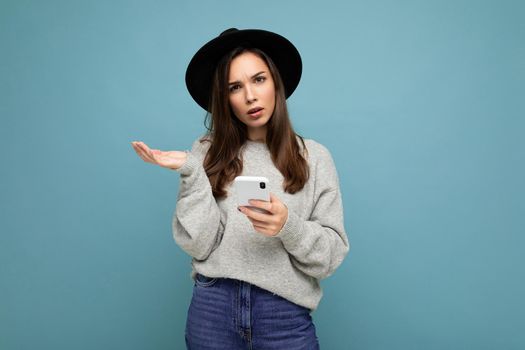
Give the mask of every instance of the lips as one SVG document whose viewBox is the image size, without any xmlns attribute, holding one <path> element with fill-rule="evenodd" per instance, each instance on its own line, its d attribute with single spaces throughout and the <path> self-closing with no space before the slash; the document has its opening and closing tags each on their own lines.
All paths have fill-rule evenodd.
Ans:
<svg viewBox="0 0 525 350">
<path fill-rule="evenodd" d="M 255 107 L 251 109 L 246 113 L 250 114 L 254 114 L 258 112 L 264 108 L 261 107 Z"/>
</svg>

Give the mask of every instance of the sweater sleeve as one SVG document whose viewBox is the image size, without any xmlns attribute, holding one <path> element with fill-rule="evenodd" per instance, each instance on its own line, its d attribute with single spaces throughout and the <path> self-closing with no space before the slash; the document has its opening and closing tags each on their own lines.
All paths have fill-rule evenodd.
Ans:
<svg viewBox="0 0 525 350">
<path fill-rule="evenodd" d="M 295 267 L 304 273 L 319 280 L 330 276 L 341 263 L 351 247 L 344 228 L 343 207 L 337 172 L 332 158 L 327 149 L 323 147 L 315 171 L 315 185 L 314 204 L 309 220 L 305 220 L 289 209 L 287 220 L 281 230 L 277 235 L 281 240 L 285 248 L 290 255 L 291 260 Z"/>
<path fill-rule="evenodd" d="M 180 181 L 178 197 L 175 212 L 173 216 L 172 227 L 174 239 L 179 246 L 191 256 L 198 260 L 205 260 L 221 241 L 224 226 L 219 207 L 212 193 L 212 188 L 203 166 L 203 161 L 208 148 L 197 139 L 193 144 L 191 152 L 187 152 L 187 159 L 184 165 L 176 170 L 180 175 Z"/>
</svg>

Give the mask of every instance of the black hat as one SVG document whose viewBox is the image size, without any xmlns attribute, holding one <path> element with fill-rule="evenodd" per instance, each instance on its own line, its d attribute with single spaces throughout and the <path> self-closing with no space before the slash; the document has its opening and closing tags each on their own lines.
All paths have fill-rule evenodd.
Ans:
<svg viewBox="0 0 525 350">
<path fill-rule="evenodd" d="M 191 60 L 186 71 L 185 81 L 189 92 L 192 97 L 203 109 L 208 110 L 211 92 L 212 81 L 215 70 L 218 63 L 222 57 L 238 46 L 256 48 L 261 50 L 270 57 L 277 67 L 281 76 L 284 85 L 286 98 L 288 98 L 294 91 L 299 83 L 302 71 L 302 62 L 299 52 L 291 42 L 282 36 L 272 32 L 256 29 L 251 29 L 239 30 L 235 28 L 231 28 L 224 31 L 217 37 L 211 40 L 198 50 Z"/>
</svg>

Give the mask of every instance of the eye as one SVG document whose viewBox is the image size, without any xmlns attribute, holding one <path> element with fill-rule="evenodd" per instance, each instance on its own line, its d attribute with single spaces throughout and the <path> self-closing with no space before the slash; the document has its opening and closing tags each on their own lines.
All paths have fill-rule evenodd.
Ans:
<svg viewBox="0 0 525 350">
<path fill-rule="evenodd" d="M 235 92 L 236 90 L 240 89 L 240 85 L 238 84 L 233 84 L 235 85 L 231 85 L 229 88 L 230 93 L 231 92 Z"/>
<path fill-rule="evenodd" d="M 266 77 L 262 76 L 258 76 L 255 78 L 255 82 L 260 83 L 264 82 L 266 79 Z"/>
</svg>

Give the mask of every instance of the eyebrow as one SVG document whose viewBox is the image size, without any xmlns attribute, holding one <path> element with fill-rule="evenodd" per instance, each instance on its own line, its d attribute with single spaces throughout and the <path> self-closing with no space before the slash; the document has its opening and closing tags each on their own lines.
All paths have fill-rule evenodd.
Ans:
<svg viewBox="0 0 525 350">
<path fill-rule="evenodd" d="M 251 77 L 252 79 L 263 73 L 266 73 L 266 71 L 261 71 L 255 74 Z M 241 82 L 239 81 L 235 81 L 233 82 L 229 82 L 229 85 L 237 84 Z"/>
</svg>

